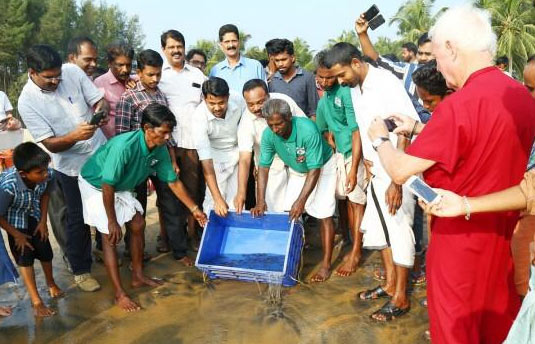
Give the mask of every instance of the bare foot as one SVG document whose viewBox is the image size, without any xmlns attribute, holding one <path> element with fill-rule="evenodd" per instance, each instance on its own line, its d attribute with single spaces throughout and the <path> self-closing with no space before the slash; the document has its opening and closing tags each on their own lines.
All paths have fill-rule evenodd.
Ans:
<svg viewBox="0 0 535 344">
<path fill-rule="evenodd" d="M 176 259 L 177 261 L 181 263 L 187 267 L 189 267 L 193 266 L 194 263 L 192 259 L 187 256 L 184 256 L 184 257 L 180 259 Z"/>
<path fill-rule="evenodd" d="M 323 282 L 327 280 L 330 276 L 330 271 L 329 267 L 322 267 L 310 278 L 310 282 L 312 283 Z"/>
<path fill-rule="evenodd" d="M 349 276 L 356 271 L 357 268 L 360 260 L 360 257 L 354 257 L 350 254 L 349 254 L 344 257 L 343 262 L 340 267 L 335 271 L 336 275 L 343 277 L 347 277 Z"/>
<path fill-rule="evenodd" d="M 133 301 L 128 295 L 124 294 L 123 295 L 117 296 L 116 295 L 115 302 L 117 306 L 118 306 L 122 309 L 128 312 L 133 312 L 138 311 L 141 309 L 140 305 Z"/>
<path fill-rule="evenodd" d="M 52 298 L 59 298 L 64 296 L 65 295 L 63 291 L 54 283 L 52 286 L 49 286 L 49 293 Z"/>
<path fill-rule="evenodd" d="M 10 307 L 0 307 L 0 316 L 6 317 L 11 315 L 12 313 L 12 308 Z"/>
<path fill-rule="evenodd" d="M 37 317 L 50 317 L 56 314 L 56 312 L 52 309 L 48 307 L 46 307 L 43 303 L 39 303 L 37 304 L 33 304 L 34 311 L 34 315 Z"/>
<path fill-rule="evenodd" d="M 133 288 L 137 288 L 145 286 L 157 287 L 163 284 L 163 281 L 154 278 L 150 278 L 144 275 L 142 275 L 137 277 L 133 276 L 132 277 L 132 281 L 131 285 Z"/>
</svg>

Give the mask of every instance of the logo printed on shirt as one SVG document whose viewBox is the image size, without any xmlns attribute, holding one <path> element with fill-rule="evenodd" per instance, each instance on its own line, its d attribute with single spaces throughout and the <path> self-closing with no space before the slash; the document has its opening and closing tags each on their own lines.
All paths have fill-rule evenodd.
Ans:
<svg viewBox="0 0 535 344">
<path fill-rule="evenodd" d="M 296 161 L 299 163 L 301 163 L 305 161 L 305 155 L 306 151 L 304 147 L 296 147 L 296 156 L 297 154 Z"/>
<path fill-rule="evenodd" d="M 158 163 L 158 159 L 151 159 L 150 164 L 151 167 L 156 165 Z"/>
<path fill-rule="evenodd" d="M 340 97 L 335 97 L 334 100 L 334 104 L 339 107 L 342 107 L 342 101 Z"/>
</svg>

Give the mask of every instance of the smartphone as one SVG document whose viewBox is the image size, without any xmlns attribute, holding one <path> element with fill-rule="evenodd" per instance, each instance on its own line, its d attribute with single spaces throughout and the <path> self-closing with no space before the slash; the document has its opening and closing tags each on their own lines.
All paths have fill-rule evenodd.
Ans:
<svg viewBox="0 0 535 344">
<path fill-rule="evenodd" d="M 379 14 L 379 10 L 377 6 L 374 3 L 364 14 L 364 19 L 369 22 L 371 20 L 378 14 Z"/>
<path fill-rule="evenodd" d="M 398 126 L 395 123 L 395 121 L 391 119 L 384 119 L 384 122 L 389 132 L 391 132 Z"/>
<path fill-rule="evenodd" d="M 94 114 L 89 123 L 91 125 L 98 125 L 106 116 L 104 112 L 105 111 L 101 111 L 94 113 Z"/>
<path fill-rule="evenodd" d="M 416 176 L 411 176 L 405 184 L 413 194 L 417 195 L 420 198 L 426 203 L 434 203 L 440 201 L 440 195 L 437 193 L 420 178 Z"/>
<path fill-rule="evenodd" d="M 384 17 L 380 14 L 378 15 L 368 22 L 368 25 L 371 30 L 375 30 L 376 29 L 380 26 L 385 23 L 385 21 Z"/>
</svg>

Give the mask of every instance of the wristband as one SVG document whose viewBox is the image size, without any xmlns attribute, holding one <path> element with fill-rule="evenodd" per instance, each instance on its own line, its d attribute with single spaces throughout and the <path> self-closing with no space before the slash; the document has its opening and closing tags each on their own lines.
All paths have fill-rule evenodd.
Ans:
<svg viewBox="0 0 535 344">
<path fill-rule="evenodd" d="M 463 202 L 465 206 L 466 213 L 465 218 L 466 221 L 470 220 L 471 210 L 470 203 L 469 205 L 468 198 L 465 196 L 463 196 Z"/>
<path fill-rule="evenodd" d="M 192 214 L 197 210 L 200 208 L 198 207 L 200 206 L 196 205 L 194 207 L 190 209 L 190 211 Z"/>
</svg>

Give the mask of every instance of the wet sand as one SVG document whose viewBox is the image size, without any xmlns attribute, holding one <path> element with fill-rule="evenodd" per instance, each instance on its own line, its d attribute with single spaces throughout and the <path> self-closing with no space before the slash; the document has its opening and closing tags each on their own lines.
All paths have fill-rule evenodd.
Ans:
<svg viewBox="0 0 535 344">
<path fill-rule="evenodd" d="M 344 278 L 334 275 L 326 282 L 318 284 L 301 283 L 294 288 L 282 288 L 271 285 L 222 280 L 204 281 L 203 276 L 196 268 L 187 268 L 173 260 L 171 254 L 158 254 L 145 266 L 147 275 L 164 278 L 165 284 L 156 288 L 126 289 L 144 308 L 138 313 L 125 313 L 112 304 L 112 289 L 102 264 L 94 263 L 93 274 L 102 285 L 102 289 L 93 293 L 84 293 L 74 286 L 71 275 L 65 268 L 55 240 L 51 236 L 55 250 L 54 271 L 58 285 L 66 291 L 66 296 L 58 300 L 50 300 L 40 266 L 36 264 L 38 287 L 45 302 L 57 310 L 58 314 L 51 318 L 35 320 L 28 296 L 23 286 L 0 286 L 0 305 L 15 305 L 13 316 L 0 319 L 0 343 L 136 343 L 278 343 L 428 343 L 422 336 L 427 327 L 427 311 L 420 304 L 426 290 L 415 286 L 411 298 L 411 311 L 406 315 L 387 324 L 380 324 L 369 319 L 369 315 L 384 303 L 385 299 L 373 301 L 357 301 L 356 292 L 376 286 L 379 282 L 372 279 L 374 267 L 380 264 L 379 254 L 367 252 L 363 262 L 355 274 Z M 304 250 L 305 258 L 301 278 L 305 282 L 320 262 L 321 252 L 318 232 L 311 229 L 307 234 L 308 248 Z M 154 196 L 150 196 L 147 223 L 147 251 L 154 253 L 158 227 Z M 349 247 L 337 245 L 334 259 L 336 268 Z M 130 276 L 127 259 L 120 270 L 125 285 L 129 285 Z"/>
</svg>

